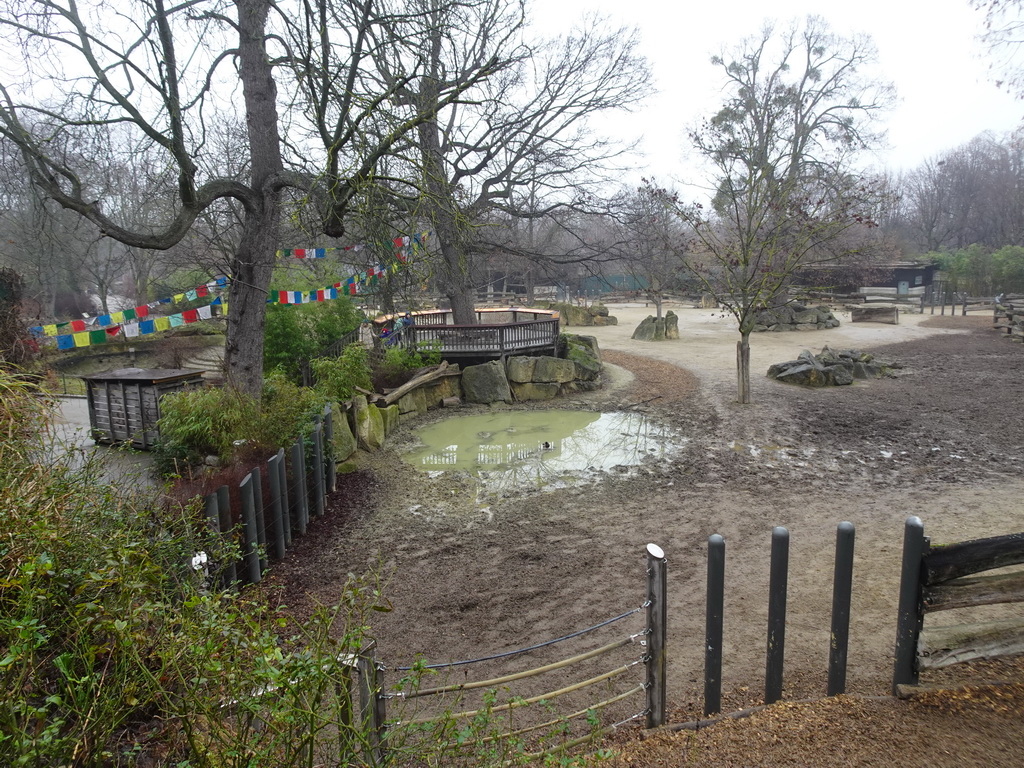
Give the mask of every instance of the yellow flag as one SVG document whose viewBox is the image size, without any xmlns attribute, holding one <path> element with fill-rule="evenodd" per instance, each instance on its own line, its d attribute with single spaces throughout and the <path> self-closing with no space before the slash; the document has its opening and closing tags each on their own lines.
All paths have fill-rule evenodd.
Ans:
<svg viewBox="0 0 1024 768">
<path fill-rule="evenodd" d="M 168 317 L 156 317 L 155 320 L 155 329 L 158 331 L 165 331 L 170 329 L 170 321 Z"/>
<path fill-rule="evenodd" d="M 78 347 L 86 347 L 91 345 L 89 332 L 82 332 L 73 334 L 75 346 Z"/>
<path fill-rule="evenodd" d="M 54 336 L 58 335 L 57 324 L 52 324 L 50 325 L 45 325 L 43 328 L 45 335 L 50 336 Z"/>
</svg>

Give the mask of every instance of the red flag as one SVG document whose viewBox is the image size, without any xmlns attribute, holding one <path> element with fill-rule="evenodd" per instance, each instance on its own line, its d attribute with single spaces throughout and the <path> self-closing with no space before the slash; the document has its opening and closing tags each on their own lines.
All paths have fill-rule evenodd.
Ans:
<svg viewBox="0 0 1024 768">
<path fill-rule="evenodd" d="M 183 319 L 185 323 L 192 323 L 198 321 L 198 311 L 194 309 L 184 311 L 182 314 Z"/>
</svg>

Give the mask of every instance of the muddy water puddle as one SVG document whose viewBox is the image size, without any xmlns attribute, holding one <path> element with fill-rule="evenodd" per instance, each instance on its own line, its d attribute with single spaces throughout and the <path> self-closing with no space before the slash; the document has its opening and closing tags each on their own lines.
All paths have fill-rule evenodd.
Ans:
<svg viewBox="0 0 1024 768">
<path fill-rule="evenodd" d="M 476 479 L 481 495 L 505 494 L 523 490 L 560 488 L 596 481 L 609 472 L 624 474 L 636 469 L 646 460 L 668 457 L 685 444 L 686 438 L 641 414 L 625 412 L 604 413 L 560 410 L 509 411 L 451 418 L 414 431 L 422 445 L 405 455 L 405 460 L 421 470 L 432 473 L 463 472 Z"/>
</svg>

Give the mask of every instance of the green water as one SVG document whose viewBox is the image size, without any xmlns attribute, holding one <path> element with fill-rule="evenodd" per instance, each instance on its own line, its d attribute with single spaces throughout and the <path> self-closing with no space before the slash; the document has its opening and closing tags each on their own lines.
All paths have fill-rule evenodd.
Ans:
<svg viewBox="0 0 1024 768">
<path fill-rule="evenodd" d="M 493 491 L 519 484 L 563 486 L 586 476 L 592 479 L 595 474 L 639 466 L 643 459 L 666 456 L 684 441 L 669 430 L 637 413 L 605 413 L 559 410 L 540 411 L 508 411 L 452 418 L 414 431 L 423 446 L 405 455 L 406 461 L 425 471 L 463 471 L 478 477 Z"/>
</svg>

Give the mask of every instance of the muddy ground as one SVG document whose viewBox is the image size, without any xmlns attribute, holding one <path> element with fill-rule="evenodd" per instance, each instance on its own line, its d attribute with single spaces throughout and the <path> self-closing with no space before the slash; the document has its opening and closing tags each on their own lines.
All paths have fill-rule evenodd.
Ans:
<svg viewBox="0 0 1024 768">
<path fill-rule="evenodd" d="M 838 329 L 808 333 L 762 334 L 752 339 L 753 405 L 735 405 L 735 334 L 728 319 L 706 310 L 679 307 L 681 340 L 656 343 L 631 342 L 628 334 L 650 309 L 616 306 L 620 326 L 579 330 L 597 336 L 610 371 L 609 385 L 597 393 L 560 400 L 557 407 L 602 410 L 637 409 L 679 430 L 681 449 L 672 459 L 651 461 L 635 473 L 612 473 L 599 484 L 548 491 L 521 489 L 498 499 L 480 499 L 470 477 L 426 476 L 403 462 L 400 453 L 415 440 L 408 424 L 383 453 L 362 457 L 362 469 L 342 479 L 330 511 L 271 574 L 273 595 L 299 617 L 315 602 L 330 602 L 348 573 L 380 573 L 393 609 L 372 619 L 389 683 L 405 674 L 396 668 L 422 658 L 432 662 L 478 658 L 557 638 L 639 607 L 645 598 L 645 544 L 655 542 L 665 550 L 669 568 L 668 699 L 671 722 L 682 722 L 699 716 L 703 686 L 704 589 L 707 539 L 714 532 L 724 536 L 727 548 L 723 704 L 726 712 L 761 702 L 763 688 L 770 537 L 773 526 L 786 526 L 791 535 L 785 700 L 816 698 L 825 694 L 835 528 L 844 519 L 857 525 L 848 691 L 859 696 L 889 693 L 903 524 L 908 515 L 918 515 L 935 543 L 1024 531 L 1024 415 L 1021 408 L 1024 348 L 997 336 L 988 317 L 904 316 L 899 326 L 845 323 Z M 788 386 L 764 378 L 767 366 L 825 346 L 860 348 L 900 364 L 896 377 L 818 391 Z M 640 638 L 573 674 L 556 673 L 554 680 L 528 680 L 509 694 L 531 696 L 623 664 L 628 671 L 586 696 L 566 697 L 568 706 L 585 706 L 629 690 L 643 679 Z M 478 679 L 553 661 L 638 632 L 644 624 L 641 611 L 572 642 L 539 649 L 513 663 L 493 662 L 442 673 L 439 679 Z M 1016 718 L 1013 751 L 987 737 L 993 765 L 1020 763 L 1020 717 Z M 605 722 L 625 721 L 644 707 L 636 694 L 604 709 Z M 649 755 L 627 765 L 686 764 L 679 755 L 714 754 L 675 745 L 664 763 Z M 718 764 L 790 764 L 733 755 L 719 751 Z M 963 675 L 934 673 L 925 682 L 962 682 Z"/>
</svg>

